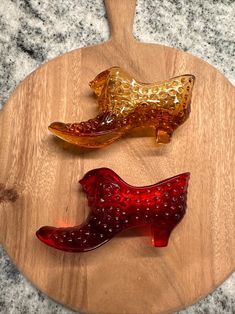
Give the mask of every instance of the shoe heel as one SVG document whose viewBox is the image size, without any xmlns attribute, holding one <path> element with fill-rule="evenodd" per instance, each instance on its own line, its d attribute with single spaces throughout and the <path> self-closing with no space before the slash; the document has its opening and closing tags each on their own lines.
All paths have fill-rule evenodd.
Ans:
<svg viewBox="0 0 235 314">
<path fill-rule="evenodd" d="M 170 142 L 171 140 L 172 132 L 167 131 L 163 129 L 156 129 L 156 140 L 157 144 L 166 144 Z"/>
<path fill-rule="evenodd" d="M 167 226 L 161 226 L 151 225 L 152 237 L 152 242 L 154 247 L 166 247 L 168 244 L 169 239 L 172 229 L 167 228 Z"/>
</svg>

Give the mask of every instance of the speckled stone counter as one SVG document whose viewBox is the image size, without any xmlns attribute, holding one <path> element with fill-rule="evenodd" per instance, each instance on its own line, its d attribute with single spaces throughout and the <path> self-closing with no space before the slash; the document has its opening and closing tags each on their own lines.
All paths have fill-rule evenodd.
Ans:
<svg viewBox="0 0 235 314">
<path fill-rule="evenodd" d="M 4 104 L 16 85 L 42 63 L 72 49 L 105 41 L 109 36 L 107 20 L 102 0 L 0 0 L 0 107 Z M 137 39 L 146 42 L 154 42 L 173 46 L 198 56 L 209 62 L 226 75 L 231 82 L 235 84 L 235 0 L 196 0 L 192 1 L 184 0 L 138 0 L 134 29 L 134 33 Z M 49 299 L 30 284 L 13 266 L 4 250 L 0 246 L 0 313 L 8 314 L 37 313 L 74 313 Z M 228 280 L 206 298 L 179 313 L 223 313 L 230 314 L 235 313 L 235 273 Z"/>
</svg>

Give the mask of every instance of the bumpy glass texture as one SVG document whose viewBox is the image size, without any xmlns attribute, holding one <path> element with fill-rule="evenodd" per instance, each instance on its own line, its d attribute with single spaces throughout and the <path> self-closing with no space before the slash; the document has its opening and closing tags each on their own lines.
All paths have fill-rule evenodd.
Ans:
<svg viewBox="0 0 235 314">
<path fill-rule="evenodd" d="M 113 67 L 96 76 L 94 80 L 90 82 L 90 86 L 97 96 L 100 112 L 96 117 L 85 122 L 75 123 L 68 123 L 54 122 L 49 126 L 49 130 L 56 135 L 64 140 L 79 146 L 84 147 L 93 148 L 102 147 L 113 142 L 129 130 L 138 127 L 153 127 L 156 131 L 156 139 L 157 143 L 168 143 L 174 130 L 183 123 L 188 117 L 190 113 L 190 105 L 195 77 L 192 75 L 183 75 L 164 81 L 153 83 L 140 83 L 119 67 Z"/>
<path fill-rule="evenodd" d="M 89 216 L 83 224 L 73 227 L 60 228 L 45 226 L 38 230 L 36 234 L 39 239 L 46 244 L 54 248 L 65 251 L 76 252 L 83 252 L 95 249 L 108 241 L 117 234 L 126 229 L 142 226 L 150 226 L 152 231 L 152 242 L 155 247 L 162 247 L 167 246 L 169 237 L 175 226 L 180 222 L 184 215 L 186 210 L 187 190 L 190 173 L 184 173 L 165 180 L 153 185 L 142 187 L 135 187 L 126 183 L 113 171 L 107 168 L 101 168 L 89 171 L 80 181 L 84 191 L 87 194 L 88 204 L 91 210 Z"/>
</svg>

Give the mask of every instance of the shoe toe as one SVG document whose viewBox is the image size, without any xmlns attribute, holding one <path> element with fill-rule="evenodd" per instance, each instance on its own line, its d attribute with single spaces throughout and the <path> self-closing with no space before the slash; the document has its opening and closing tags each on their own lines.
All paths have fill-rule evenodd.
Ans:
<svg viewBox="0 0 235 314">
<path fill-rule="evenodd" d="M 50 131 L 51 129 L 52 133 L 53 131 L 56 132 L 54 131 L 64 132 L 68 131 L 65 123 L 59 122 L 55 122 L 51 123 L 49 127 L 48 127 Z"/>
</svg>

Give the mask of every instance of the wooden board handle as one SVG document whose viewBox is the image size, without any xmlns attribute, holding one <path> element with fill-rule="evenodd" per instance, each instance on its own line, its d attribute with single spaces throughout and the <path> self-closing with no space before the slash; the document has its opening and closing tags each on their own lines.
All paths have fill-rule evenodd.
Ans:
<svg viewBox="0 0 235 314">
<path fill-rule="evenodd" d="M 135 13 L 136 1 L 137 0 L 104 0 L 105 5 L 108 17 L 109 24 L 110 28 L 111 38 L 120 43 L 125 39 L 126 40 L 134 40 L 133 33 L 133 22 Z"/>
</svg>

